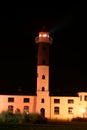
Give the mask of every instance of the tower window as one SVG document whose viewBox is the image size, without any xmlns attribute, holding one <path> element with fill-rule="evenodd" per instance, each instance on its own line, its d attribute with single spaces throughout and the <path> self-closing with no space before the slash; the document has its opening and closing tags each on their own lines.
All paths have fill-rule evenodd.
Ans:
<svg viewBox="0 0 87 130">
<path fill-rule="evenodd" d="M 14 98 L 13 97 L 9 97 L 8 100 L 8 102 L 14 102 Z"/>
<path fill-rule="evenodd" d="M 59 114 L 59 107 L 54 107 L 54 114 Z"/>
<path fill-rule="evenodd" d="M 44 61 L 43 59 L 42 64 L 45 65 L 46 63 L 45 59 Z"/>
<path fill-rule="evenodd" d="M 28 98 L 24 98 L 24 103 L 30 102 L 30 99 Z"/>
<path fill-rule="evenodd" d="M 45 79 L 45 75 L 42 75 L 42 79 Z"/>
<path fill-rule="evenodd" d="M 42 98 L 41 101 L 41 103 L 44 103 L 44 98 Z"/>
<path fill-rule="evenodd" d="M 45 51 L 46 49 L 45 45 L 44 47 L 43 45 L 42 50 Z"/>
<path fill-rule="evenodd" d="M 74 103 L 74 100 L 72 99 L 68 99 L 68 103 L 70 104 Z"/>
<path fill-rule="evenodd" d="M 54 99 L 54 103 L 60 103 L 60 99 Z"/>
<path fill-rule="evenodd" d="M 42 87 L 42 91 L 45 91 L 45 89 L 46 88 Z"/>
</svg>

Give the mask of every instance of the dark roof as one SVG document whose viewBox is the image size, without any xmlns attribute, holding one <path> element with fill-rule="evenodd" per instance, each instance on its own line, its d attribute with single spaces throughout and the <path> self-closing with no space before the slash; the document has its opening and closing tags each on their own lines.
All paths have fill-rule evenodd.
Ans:
<svg viewBox="0 0 87 130">
<path fill-rule="evenodd" d="M 63 92 L 58 92 L 52 93 L 51 91 L 50 96 L 68 96 L 77 97 L 78 96 L 77 93 L 70 92 L 66 92 L 62 91 Z"/>
</svg>

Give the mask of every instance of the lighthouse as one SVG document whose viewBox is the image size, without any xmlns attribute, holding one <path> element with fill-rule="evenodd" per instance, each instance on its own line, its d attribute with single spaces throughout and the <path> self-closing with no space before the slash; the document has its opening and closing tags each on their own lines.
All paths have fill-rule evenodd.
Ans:
<svg viewBox="0 0 87 130">
<path fill-rule="evenodd" d="M 35 39 L 35 43 L 36 43 L 38 47 L 37 62 L 37 85 L 36 89 L 37 87 L 36 92 L 37 92 L 36 107 L 36 112 L 39 113 L 48 118 L 51 118 L 49 117 L 50 115 L 50 104 L 49 89 L 49 52 L 50 46 L 52 43 L 52 38 L 50 37 L 48 32 L 39 32 L 39 37 L 38 35 Z"/>
</svg>

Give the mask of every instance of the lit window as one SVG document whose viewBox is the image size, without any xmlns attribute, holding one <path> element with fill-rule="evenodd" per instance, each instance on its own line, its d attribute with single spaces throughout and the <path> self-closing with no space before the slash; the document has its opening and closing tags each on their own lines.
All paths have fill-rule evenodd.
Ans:
<svg viewBox="0 0 87 130">
<path fill-rule="evenodd" d="M 44 103 L 44 98 L 42 98 L 41 101 L 41 103 Z"/>
<path fill-rule="evenodd" d="M 73 114 L 73 107 L 68 107 L 68 114 Z"/>
<path fill-rule="evenodd" d="M 29 106 L 24 106 L 24 112 L 27 114 L 29 114 Z"/>
<path fill-rule="evenodd" d="M 60 99 L 54 99 L 54 103 L 60 103 Z"/>
<path fill-rule="evenodd" d="M 13 108 L 15 108 L 11 105 L 8 106 L 8 111 L 12 112 L 13 114 Z"/>
<path fill-rule="evenodd" d="M 40 32 L 39 35 L 39 37 L 44 38 L 49 38 L 49 34 L 46 32 Z"/>
<path fill-rule="evenodd" d="M 84 101 L 87 101 L 87 95 L 84 96 Z"/>
<path fill-rule="evenodd" d="M 45 79 L 45 75 L 42 75 L 42 79 Z"/>
<path fill-rule="evenodd" d="M 24 98 L 24 102 L 26 103 L 30 102 L 30 99 L 28 98 Z"/>
<path fill-rule="evenodd" d="M 59 114 L 59 107 L 54 107 L 54 114 Z"/>
<path fill-rule="evenodd" d="M 72 99 L 68 99 L 68 103 L 70 104 L 74 103 L 74 100 Z"/>
<path fill-rule="evenodd" d="M 45 89 L 46 88 L 42 87 L 42 91 L 45 91 Z"/>
<path fill-rule="evenodd" d="M 8 102 L 14 102 L 14 98 L 10 97 L 8 98 Z"/>
</svg>

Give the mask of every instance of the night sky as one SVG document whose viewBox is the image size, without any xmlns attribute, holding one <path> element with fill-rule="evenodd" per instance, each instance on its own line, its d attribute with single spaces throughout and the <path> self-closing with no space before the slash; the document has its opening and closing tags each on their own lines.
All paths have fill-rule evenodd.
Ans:
<svg viewBox="0 0 87 130">
<path fill-rule="evenodd" d="M 50 33 L 50 35 L 53 39 L 53 43 L 50 47 L 50 94 L 52 95 L 56 94 L 58 95 L 63 93 L 64 94 L 75 94 L 79 91 L 87 91 L 87 50 L 86 46 L 87 42 L 86 37 L 86 24 L 87 22 L 86 17 L 86 13 L 84 7 L 82 9 L 82 7 L 81 3 L 76 4 L 70 3 L 69 5 L 65 5 L 59 4 L 58 7 L 50 8 L 22 8 L 6 9 L 8 10 L 3 9 L 0 17 L 1 18 L 0 25 L 0 30 L 1 34 L 0 41 L 0 94 L 4 94 L 8 93 L 17 94 L 15 93 L 22 94 L 35 94 L 36 84 L 36 73 L 37 51 L 37 47 L 35 43 L 35 38 L 40 30 L 41 32 L 44 25 L 45 29 Z"/>
</svg>

